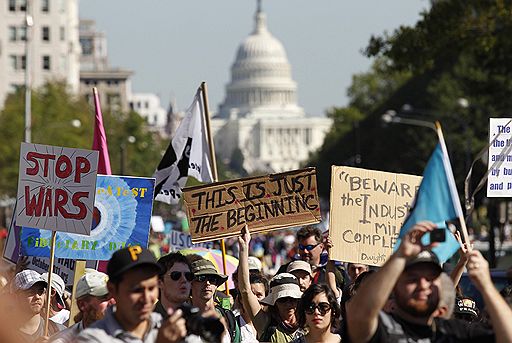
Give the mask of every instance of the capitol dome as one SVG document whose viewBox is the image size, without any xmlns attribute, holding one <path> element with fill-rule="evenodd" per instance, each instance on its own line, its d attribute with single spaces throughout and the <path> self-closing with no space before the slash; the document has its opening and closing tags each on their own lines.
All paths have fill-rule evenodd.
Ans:
<svg viewBox="0 0 512 343">
<path fill-rule="evenodd" d="M 273 36 L 267 28 L 265 15 L 259 7 L 255 15 L 255 26 L 253 31 L 239 46 L 236 54 L 236 58 L 231 68 L 231 81 L 226 87 L 226 98 L 220 106 L 218 117 L 228 117 L 249 116 L 256 113 L 272 116 L 285 112 L 291 115 L 303 115 L 303 109 L 297 106 L 296 83 L 291 76 L 291 67 L 284 48 L 280 41 Z"/>
</svg>

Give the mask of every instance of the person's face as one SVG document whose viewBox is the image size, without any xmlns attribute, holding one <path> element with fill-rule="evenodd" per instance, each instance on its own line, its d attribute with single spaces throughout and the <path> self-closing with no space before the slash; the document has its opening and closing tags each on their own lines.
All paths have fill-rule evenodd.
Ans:
<svg viewBox="0 0 512 343">
<path fill-rule="evenodd" d="M 283 320 L 289 319 L 295 316 L 298 302 L 298 299 L 293 298 L 289 297 L 284 297 L 276 300 L 275 305 L 277 309 L 280 318 Z"/>
<path fill-rule="evenodd" d="M 352 264 L 352 263 L 348 265 L 348 270 L 347 272 L 352 281 L 356 280 L 357 277 L 362 273 L 368 270 L 368 266 L 363 264 Z"/>
<path fill-rule="evenodd" d="M 83 299 L 78 300 L 77 304 L 80 310 L 84 316 L 84 321 L 87 321 L 88 323 L 92 323 L 103 318 L 106 310 L 109 305 L 115 303 L 114 299 L 108 294 L 108 295 L 100 297 L 94 296 L 88 296 Z"/>
<path fill-rule="evenodd" d="M 190 296 L 191 286 L 193 275 L 187 265 L 183 263 L 178 262 L 173 265 L 164 275 L 163 280 L 159 281 L 160 288 L 163 296 L 170 302 L 175 303 L 182 303 L 186 301 Z"/>
<path fill-rule="evenodd" d="M 265 288 L 263 283 L 252 283 L 251 285 L 251 289 L 253 293 L 260 302 L 266 296 L 265 293 Z"/>
<path fill-rule="evenodd" d="M 310 286 L 312 282 L 312 278 L 310 274 L 308 272 L 301 270 L 296 270 L 291 273 L 298 279 L 299 283 L 300 289 L 303 293 Z"/>
<path fill-rule="evenodd" d="M 440 272 L 434 267 L 427 263 L 421 263 L 407 269 L 402 273 L 397 282 L 394 289 L 395 301 L 397 307 L 402 310 L 414 316 L 421 317 L 428 317 L 434 312 L 438 305 L 441 284 L 440 277 Z"/>
<path fill-rule="evenodd" d="M 45 301 L 46 287 L 44 283 L 40 282 L 35 284 L 30 288 L 26 290 L 20 290 L 16 292 L 16 294 L 20 308 L 20 309 L 29 314 L 34 315 L 39 314 L 42 312 Z"/>
<path fill-rule="evenodd" d="M 306 307 L 305 311 L 306 325 L 312 330 L 322 330 L 327 328 L 331 326 L 332 313 L 332 309 L 327 297 L 325 293 L 321 293 L 316 295 L 312 300 L 310 305 Z"/>
<path fill-rule="evenodd" d="M 201 275 L 197 277 L 192 281 L 192 299 L 200 299 L 206 302 L 213 298 L 217 288 L 217 284 L 218 280 L 217 276 L 213 275 Z"/>
<path fill-rule="evenodd" d="M 323 250 L 323 244 L 316 241 L 315 236 L 310 236 L 309 238 L 303 239 L 299 241 L 299 252 L 301 259 L 313 265 L 320 265 L 320 256 Z"/>
<path fill-rule="evenodd" d="M 151 313 L 158 298 L 158 277 L 153 270 L 149 270 L 141 268 L 135 268 L 124 273 L 122 281 L 117 285 L 108 282 L 108 288 L 116 303 L 116 317 L 122 324 L 125 323 L 129 325 L 136 325 L 150 318 Z"/>
</svg>

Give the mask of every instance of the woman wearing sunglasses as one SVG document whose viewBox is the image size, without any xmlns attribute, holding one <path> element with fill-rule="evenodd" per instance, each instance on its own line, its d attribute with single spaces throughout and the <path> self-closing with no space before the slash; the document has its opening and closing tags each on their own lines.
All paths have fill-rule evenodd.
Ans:
<svg viewBox="0 0 512 343">
<path fill-rule="evenodd" d="M 337 329 L 339 322 L 340 308 L 337 302 L 334 294 L 330 287 L 324 284 L 314 284 L 305 291 L 299 302 L 297 313 L 299 326 L 307 332 L 305 336 L 295 339 L 292 343 L 328 342 L 333 343 L 341 342 L 341 336 L 331 332 Z"/>
<path fill-rule="evenodd" d="M 264 342 L 288 343 L 303 333 L 299 328 L 296 316 L 296 310 L 298 301 L 302 295 L 297 278 L 293 275 L 288 273 L 282 273 L 275 276 L 270 282 L 270 292 L 267 297 L 259 301 L 251 289 L 249 275 L 248 255 L 250 236 L 248 229 L 245 226 L 239 239 L 240 250 L 239 261 L 239 282 L 240 294 L 244 308 L 248 311 L 258 335 L 259 341 Z M 264 310 L 262 305 L 268 305 Z"/>
</svg>

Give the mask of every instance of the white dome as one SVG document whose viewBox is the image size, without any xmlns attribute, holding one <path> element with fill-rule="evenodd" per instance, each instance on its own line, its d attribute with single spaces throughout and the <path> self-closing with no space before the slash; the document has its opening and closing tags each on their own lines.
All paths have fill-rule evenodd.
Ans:
<svg viewBox="0 0 512 343">
<path fill-rule="evenodd" d="M 231 81 L 226 88 L 226 96 L 224 103 L 220 105 L 219 117 L 228 117 L 233 114 L 244 116 L 258 108 L 271 115 L 286 110 L 291 113 L 299 114 L 304 111 L 297 106 L 296 93 L 296 84 L 291 77 L 291 68 L 283 45 L 267 30 L 265 14 L 258 9 L 255 16 L 255 27 L 253 31 L 240 45 L 237 51 L 236 58 L 231 68 Z"/>
</svg>

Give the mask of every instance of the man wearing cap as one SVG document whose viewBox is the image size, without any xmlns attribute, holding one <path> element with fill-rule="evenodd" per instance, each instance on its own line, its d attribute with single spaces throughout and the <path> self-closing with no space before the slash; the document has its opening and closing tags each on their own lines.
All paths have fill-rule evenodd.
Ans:
<svg viewBox="0 0 512 343">
<path fill-rule="evenodd" d="M 306 262 L 301 260 L 297 260 L 290 263 L 287 268 L 286 272 L 294 275 L 298 279 L 301 292 L 304 292 L 310 286 L 312 282 L 313 276 L 310 264 Z"/>
<path fill-rule="evenodd" d="M 109 305 L 113 304 L 113 299 L 109 294 L 107 287 L 108 276 L 105 274 L 92 269 L 86 269 L 86 272 L 79 280 L 76 287 L 75 296 L 77 306 L 80 312 L 75 317 L 75 324 L 52 337 L 50 341 L 53 343 L 69 343 L 74 342 L 79 333 L 90 326 L 95 322 L 103 318 L 106 310 Z"/>
<path fill-rule="evenodd" d="M 468 297 L 462 297 L 456 299 L 455 304 L 455 308 L 453 313 L 454 317 L 463 320 L 470 322 L 475 321 L 478 317 L 478 310 L 476 306 L 476 302 L 472 299 Z"/>
<path fill-rule="evenodd" d="M 494 332 L 476 325 L 469 327 L 467 323 L 454 319 L 435 318 L 442 286 L 440 275 L 442 270 L 436 255 L 428 250 L 432 245 L 423 245 L 421 239 L 425 233 L 430 232 L 436 228 L 435 224 L 428 222 L 422 222 L 415 225 L 403 238 L 399 247 L 379 270 L 366 278 L 361 284 L 357 292 L 347 304 L 347 327 L 349 339 L 353 343 L 368 342 L 470 342 L 507 342 L 512 342 L 512 311 L 499 295 L 493 284 L 489 273 L 488 264 L 478 251 L 471 251 L 468 263 L 468 270 L 471 279 L 483 296 L 493 324 Z M 392 292 L 394 296 L 395 306 L 393 313 L 387 314 L 381 311 Z"/>
<path fill-rule="evenodd" d="M 23 270 L 15 275 L 11 285 L 11 292 L 15 298 L 16 307 L 14 309 L 13 318 L 16 340 L 21 343 L 30 342 L 43 342 L 50 336 L 65 328 L 61 325 L 50 321 L 48 323 L 48 335 L 44 336 L 45 319 L 43 317 L 43 309 L 45 301 L 45 296 L 47 284 L 40 274 L 32 270 Z"/>
<path fill-rule="evenodd" d="M 192 305 L 199 308 L 203 312 L 208 312 L 214 310 L 221 316 L 224 318 L 229 335 L 224 335 L 224 340 L 222 341 L 240 342 L 240 329 L 231 310 L 225 309 L 215 304 L 215 294 L 218 286 L 227 281 L 227 276 L 219 273 L 212 262 L 204 258 L 200 258 L 192 262 L 192 271 L 194 275 L 194 279 L 192 282 Z"/>
<path fill-rule="evenodd" d="M 179 342 L 186 334 L 185 322 L 179 310 L 162 324 L 162 316 L 152 311 L 158 298 L 158 276 L 163 270 L 150 251 L 139 246 L 131 246 L 115 252 L 107 265 L 107 274 L 109 278 L 106 286 L 117 304 L 108 308 L 104 318 L 94 323 L 88 328 L 81 332 L 77 338 L 77 342 L 141 342 L 145 343 L 162 342 Z"/>
<path fill-rule="evenodd" d="M 66 325 L 65 324 L 69 321 L 70 311 L 66 309 L 66 305 L 63 297 L 65 289 L 65 284 L 62 278 L 56 273 L 52 273 L 51 284 L 50 307 L 50 318 L 53 322 Z M 48 273 L 44 273 L 40 276 L 48 283 Z"/>
</svg>

